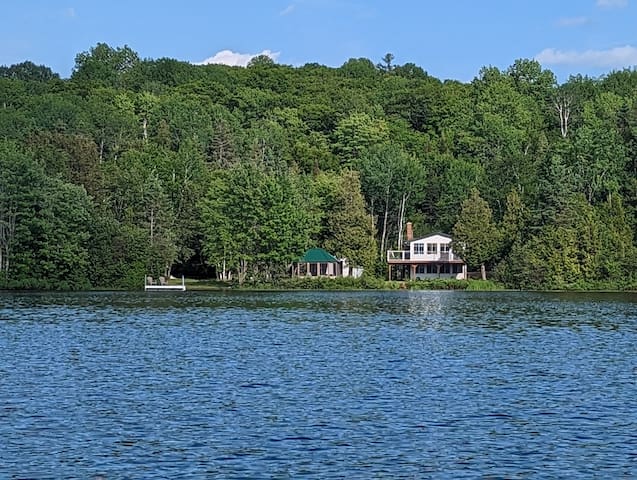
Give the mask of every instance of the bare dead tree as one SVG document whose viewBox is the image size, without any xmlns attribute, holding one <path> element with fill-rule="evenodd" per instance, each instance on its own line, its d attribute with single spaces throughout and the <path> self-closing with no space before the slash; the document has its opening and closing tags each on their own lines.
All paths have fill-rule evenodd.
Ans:
<svg viewBox="0 0 637 480">
<path fill-rule="evenodd" d="M 562 137 L 566 138 L 568 134 L 569 125 L 569 121 L 571 116 L 572 102 L 572 98 L 568 95 L 560 94 L 555 99 L 553 104 L 559 116 L 561 133 Z"/>
</svg>

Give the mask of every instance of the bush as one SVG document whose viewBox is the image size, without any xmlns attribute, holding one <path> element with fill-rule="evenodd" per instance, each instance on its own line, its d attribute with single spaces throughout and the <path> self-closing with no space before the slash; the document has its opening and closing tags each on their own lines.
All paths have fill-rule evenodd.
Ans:
<svg viewBox="0 0 637 480">
<path fill-rule="evenodd" d="M 489 280 L 468 280 L 467 290 L 474 291 L 497 291 L 504 290 L 504 286 L 502 284 Z"/>
<path fill-rule="evenodd" d="M 447 279 L 427 279 L 423 280 L 407 281 L 408 288 L 416 290 L 466 290 L 469 282 L 465 280 Z"/>
</svg>

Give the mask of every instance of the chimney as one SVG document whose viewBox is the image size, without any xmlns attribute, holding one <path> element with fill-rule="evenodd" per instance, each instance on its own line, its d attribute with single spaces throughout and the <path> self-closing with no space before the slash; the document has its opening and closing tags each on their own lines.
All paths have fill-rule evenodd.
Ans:
<svg viewBox="0 0 637 480">
<path fill-rule="evenodd" d="M 407 242 L 411 242 L 413 239 L 413 227 L 412 222 L 407 222 L 406 225 L 406 240 Z"/>
</svg>

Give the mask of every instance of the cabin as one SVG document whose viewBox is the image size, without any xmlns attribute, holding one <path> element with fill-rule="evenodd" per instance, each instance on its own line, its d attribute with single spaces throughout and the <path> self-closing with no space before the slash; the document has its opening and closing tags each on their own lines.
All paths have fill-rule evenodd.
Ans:
<svg viewBox="0 0 637 480">
<path fill-rule="evenodd" d="M 325 250 L 321 248 L 310 248 L 293 266 L 292 275 L 302 277 L 339 277 L 343 276 L 343 263 Z"/>
<path fill-rule="evenodd" d="M 339 277 L 348 277 L 359 278 L 363 272 L 363 268 L 358 266 L 350 265 L 348 259 L 345 258 L 339 259 L 335 257 L 322 248 L 311 248 L 297 261 L 293 264 L 292 271 L 292 276 L 303 277 L 328 277 L 332 278 Z"/>
<path fill-rule="evenodd" d="M 444 279 L 467 279 L 467 267 L 465 262 L 452 251 L 452 237 L 443 233 L 436 233 L 417 239 L 413 239 L 412 224 L 408 222 L 406 240 L 403 250 L 387 250 L 388 280 L 418 280 L 443 278 Z"/>
</svg>

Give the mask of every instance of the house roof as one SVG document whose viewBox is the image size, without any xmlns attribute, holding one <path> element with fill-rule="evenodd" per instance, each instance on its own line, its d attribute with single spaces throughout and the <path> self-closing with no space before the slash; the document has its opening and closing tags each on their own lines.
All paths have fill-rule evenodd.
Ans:
<svg viewBox="0 0 637 480">
<path fill-rule="evenodd" d="M 432 233 L 424 237 L 423 237 L 410 241 L 410 243 L 418 242 L 422 242 L 422 241 L 435 236 L 439 236 L 452 240 L 452 237 L 449 235 L 444 233 L 436 232 L 437 233 Z"/>
<path fill-rule="evenodd" d="M 299 261 L 303 263 L 337 263 L 338 261 L 335 257 L 330 254 L 325 250 L 321 248 L 310 248 Z"/>
</svg>

